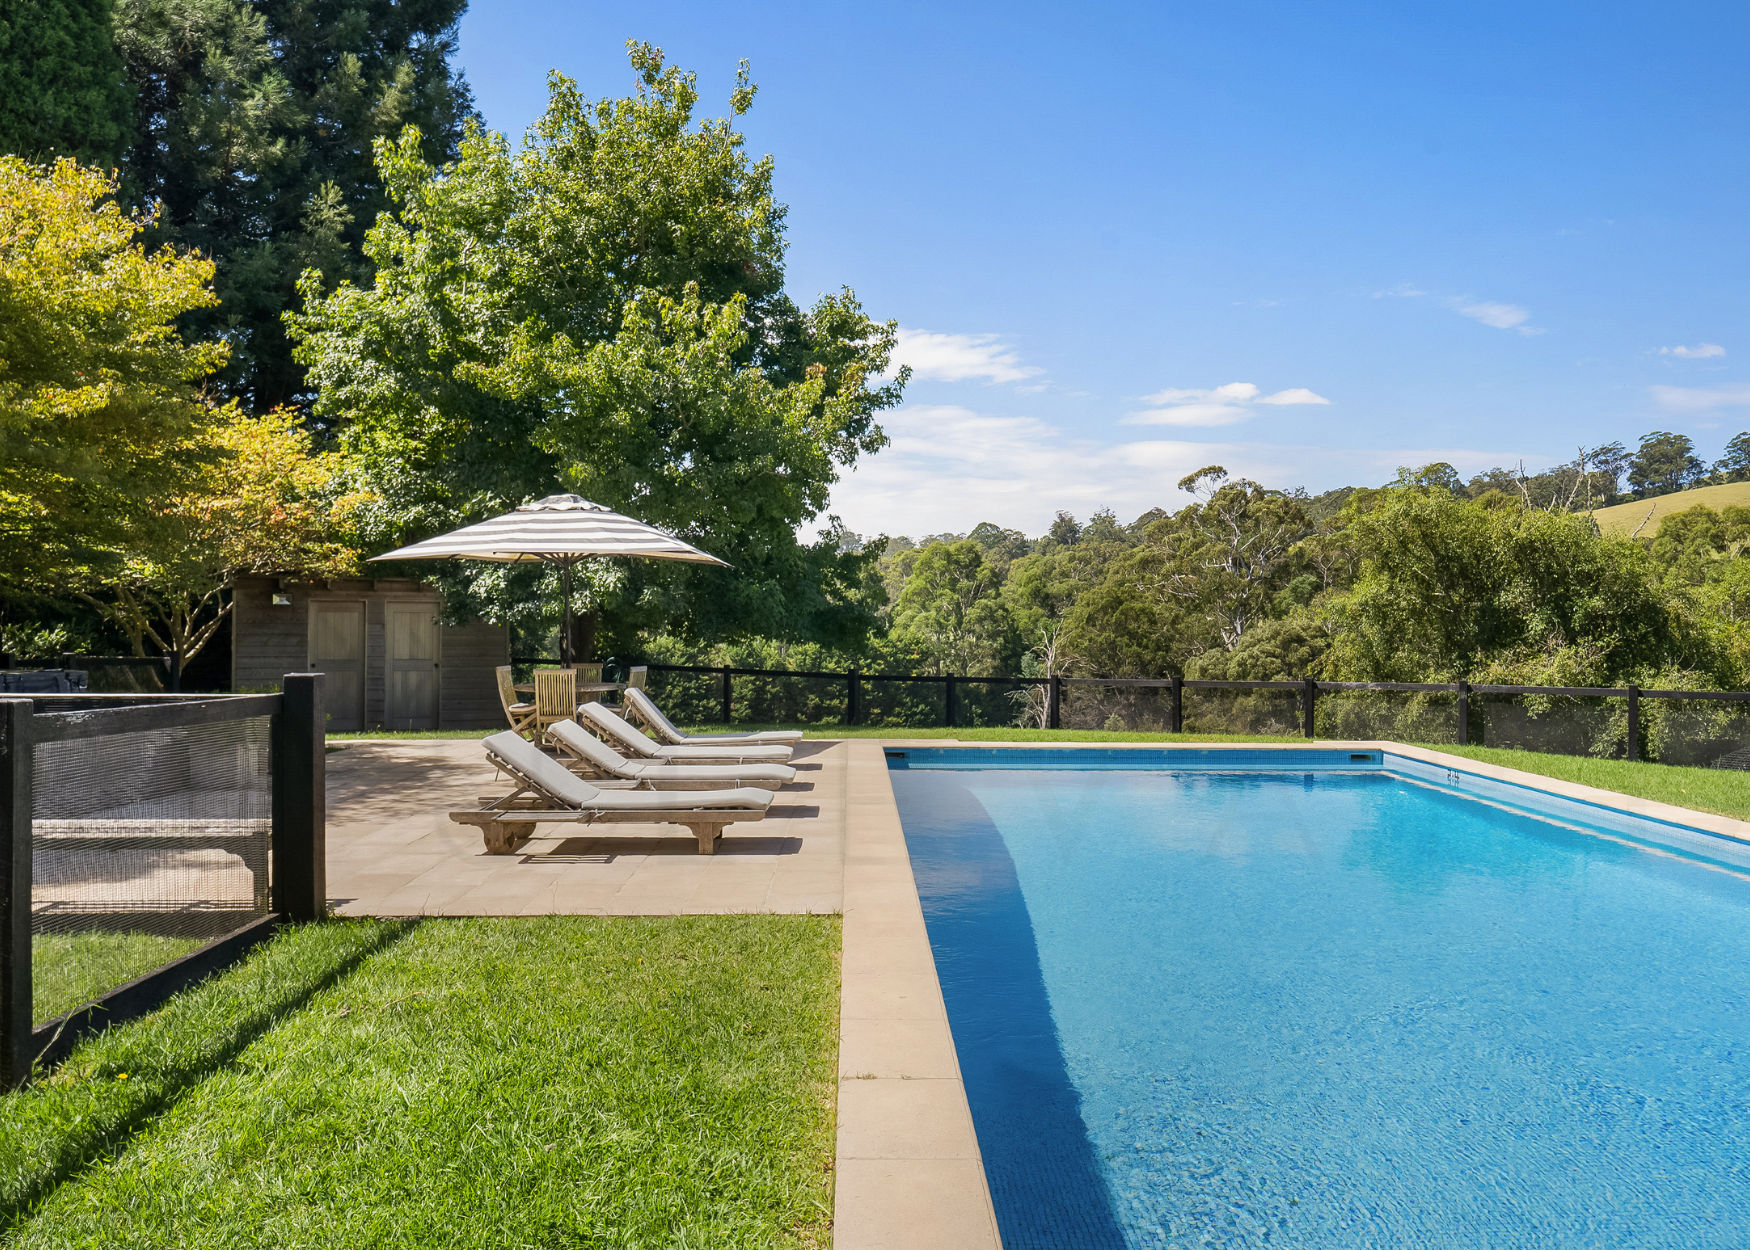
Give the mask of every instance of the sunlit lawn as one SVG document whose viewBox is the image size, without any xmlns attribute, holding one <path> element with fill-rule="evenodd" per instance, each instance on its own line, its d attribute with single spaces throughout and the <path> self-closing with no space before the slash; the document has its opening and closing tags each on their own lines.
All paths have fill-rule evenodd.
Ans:
<svg viewBox="0 0 1750 1250">
<path fill-rule="evenodd" d="M 830 1238 L 836 1063 L 838 921 L 832 917 L 740 916 L 644 919 L 571 917 L 326 923 L 283 932 L 238 967 L 179 997 L 157 1014 L 93 1040 L 44 1080 L 0 1099 L 0 1222 L 13 1246 L 200 1247 L 826 1246 Z"/>
</svg>

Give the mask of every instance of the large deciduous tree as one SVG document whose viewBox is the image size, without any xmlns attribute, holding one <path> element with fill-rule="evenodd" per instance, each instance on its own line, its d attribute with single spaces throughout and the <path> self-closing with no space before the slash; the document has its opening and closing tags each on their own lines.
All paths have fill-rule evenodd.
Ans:
<svg viewBox="0 0 1750 1250">
<path fill-rule="evenodd" d="M 156 501 L 175 491 L 205 454 L 202 433 L 215 414 L 202 399 L 200 384 L 227 359 L 223 342 L 190 341 L 176 327 L 177 318 L 212 305 L 213 262 L 166 247 L 149 250 L 139 241 L 151 218 L 122 211 L 109 176 L 64 159 L 44 170 L 16 157 L 0 157 L 0 591 L 41 588 L 65 581 L 74 569 L 98 566 Z"/>
<path fill-rule="evenodd" d="M 452 158 L 473 102 L 461 75 L 448 66 L 465 0 L 116 0 L 115 41 L 136 99 L 136 124 L 123 161 L 124 194 L 137 203 L 157 203 L 155 240 L 198 251 L 217 262 L 217 306 L 189 315 L 186 326 L 197 334 L 222 336 L 233 349 L 218 383 L 256 413 L 307 398 L 303 369 L 293 361 L 281 315 L 296 304 L 298 276 L 313 266 L 330 282 L 367 277 L 370 268 L 360 250 L 365 232 L 388 201 L 372 157 L 375 140 L 417 123 L 423 154 L 434 162 Z"/>
<path fill-rule="evenodd" d="M 856 553 L 835 530 L 804 546 L 795 531 L 824 511 L 837 470 L 885 443 L 875 414 L 897 402 L 905 374 L 883 385 L 896 330 L 868 319 L 848 289 L 802 311 L 783 293 L 784 209 L 773 197 L 771 159 L 750 160 L 731 118 L 695 122 L 696 82 L 646 45 L 630 46 L 640 86 L 629 99 L 587 101 L 568 78 L 553 76 L 550 105 L 517 152 L 499 135 L 471 128 L 454 165 L 434 166 L 417 127 L 378 147 L 378 162 L 394 205 L 366 236 L 374 279 L 325 293 L 314 276 L 302 287 L 307 311 L 288 317 L 319 392 L 317 418 L 337 425 L 381 503 L 366 512 L 376 546 L 417 539 L 557 491 L 572 490 L 673 532 L 733 563 L 729 571 L 634 562 L 600 604 L 612 644 L 629 645 L 633 630 L 672 630 L 699 640 L 752 634 L 856 647 L 875 621 L 856 591 L 876 552 Z M 503 620 L 515 613 L 506 579 L 461 564 L 444 570 L 453 601 Z M 744 70 L 730 101 L 738 117 L 754 98 Z"/>
</svg>

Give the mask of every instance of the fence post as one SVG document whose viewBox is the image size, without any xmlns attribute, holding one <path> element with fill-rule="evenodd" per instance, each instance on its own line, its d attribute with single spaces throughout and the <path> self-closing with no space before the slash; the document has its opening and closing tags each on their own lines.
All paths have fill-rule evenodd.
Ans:
<svg viewBox="0 0 1750 1250">
<path fill-rule="evenodd" d="M 1468 700 L 1471 685 L 1466 681 L 1461 680 L 1455 684 L 1457 715 L 1457 740 L 1459 745 L 1469 745 Z"/>
<path fill-rule="evenodd" d="M 846 723 L 853 726 L 859 722 L 860 714 L 860 673 L 854 669 L 847 676 L 847 702 Z"/>
<path fill-rule="evenodd" d="M 725 666 L 722 670 L 722 677 L 723 687 L 722 692 L 721 723 L 727 725 L 731 723 L 731 672 L 729 667 Z"/>
<path fill-rule="evenodd" d="M 1054 674 L 1050 676 L 1047 693 L 1048 727 L 1053 730 L 1061 729 L 1062 677 Z"/>
<path fill-rule="evenodd" d="M 1170 679 L 1170 705 L 1168 727 L 1168 732 L 1178 734 L 1183 732 L 1183 679 L 1181 675 L 1173 675 Z"/>
<path fill-rule="evenodd" d="M 28 1077 L 31 1067 L 33 1022 L 30 901 L 32 877 L 32 783 L 33 749 L 32 702 L 28 699 L 0 699 L 0 1089 L 16 1087 Z"/>
<path fill-rule="evenodd" d="M 945 717 L 946 727 L 952 728 L 956 727 L 956 715 L 957 711 L 956 700 L 956 678 L 952 674 L 946 678 L 945 706 Z"/>
<path fill-rule="evenodd" d="M 272 744 L 273 794 L 272 827 L 272 901 L 274 910 L 297 922 L 321 919 L 326 911 L 325 848 L 325 722 L 324 675 L 319 673 L 287 674 L 283 681 L 282 710 L 273 720 Z"/>
<path fill-rule="evenodd" d="M 1629 683 L 1627 687 L 1627 739 L 1626 758 L 1630 761 L 1637 761 L 1639 757 L 1639 692 L 1637 684 Z"/>
</svg>

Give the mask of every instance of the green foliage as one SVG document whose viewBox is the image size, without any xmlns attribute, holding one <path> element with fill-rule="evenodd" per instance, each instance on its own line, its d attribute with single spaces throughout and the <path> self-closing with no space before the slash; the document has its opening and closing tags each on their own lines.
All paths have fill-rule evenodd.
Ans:
<svg viewBox="0 0 1750 1250">
<path fill-rule="evenodd" d="M 886 442 L 874 415 L 897 402 L 906 373 L 883 385 L 896 327 L 868 320 L 850 291 L 824 297 L 805 314 L 782 294 L 783 209 L 771 195 L 771 160 L 750 161 L 730 119 L 694 123 L 695 81 L 645 45 L 630 46 L 640 85 L 632 98 L 590 102 L 563 76 L 553 75 L 549 108 L 516 153 L 501 136 L 471 128 L 452 167 L 433 166 L 416 127 L 378 148 L 378 162 L 397 211 L 379 217 L 364 246 L 377 271 L 371 286 L 343 285 L 326 295 L 313 275 L 301 287 L 308 311 L 288 317 L 319 393 L 317 416 L 338 426 L 378 504 L 362 514 L 371 545 L 392 546 L 504 511 L 529 498 L 569 489 L 675 533 L 732 563 L 733 571 L 630 562 L 615 590 L 596 601 L 610 650 L 633 650 L 637 633 L 681 632 L 700 641 L 753 634 L 856 648 L 876 622 L 861 593 L 878 551 L 856 552 L 834 522 L 814 545 L 798 542 L 797 529 L 820 515 L 838 471 Z M 477 568 L 445 566 L 452 603 L 502 620 L 514 606 Z M 736 115 L 749 108 L 754 90 L 743 75 L 730 103 Z"/>
<path fill-rule="evenodd" d="M 1698 483 L 1706 473 L 1706 467 L 1693 453 L 1693 443 L 1687 436 L 1661 431 L 1656 431 L 1643 436 L 1638 450 L 1628 464 L 1628 482 L 1639 498 L 1649 498 L 1682 490 Z"/>
<path fill-rule="evenodd" d="M 114 185 L 106 175 L 64 159 L 42 170 L 17 157 L 0 157 L 0 592 L 63 584 L 105 561 L 105 553 L 150 517 L 154 501 L 174 491 L 209 454 L 203 437 L 215 414 L 201 399 L 199 384 L 227 359 L 225 343 L 187 340 L 177 327 L 179 317 L 212 305 L 212 262 L 165 247 L 149 251 L 139 240 L 152 220 L 123 212 L 113 199 Z"/>
<path fill-rule="evenodd" d="M 59 156 L 108 168 L 123 151 L 130 120 L 130 94 L 111 38 L 111 0 L 0 0 L 0 152 L 45 162 Z"/>
<path fill-rule="evenodd" d="M 198 251 L 217 262 L 217 307 L 187 318 L 187 328 L 202 336 L 222 335 L 234 351 L 218 382 L 257 413 L 307 398 L 303 369 L 293 361 L 280 314 L 296 305 L 298 276 L 313 267 L 330 283 L 366 278 L 370 267 L 360 251 L 365 232 L 388 201 L 373 161 L 374 141 L 416 124 L 426 159 L 451 159 L 473 105 L 466 84 L 448 66 L 465 0 L 116 0 L 115 40 L 136 98 L 137 124 L 123 162 L 125 194 L 138 203 L 160 203 L 155 240 Z"/>
<path fill-rule="evenodd" d="M 937 672 L 961 674 L 995 673 L 1012 625 L 1002 597 L 998 572 L 986 561 L 983 549 L 970 539 L 952 543 L 936 543 L 925 549 L 918 558 L 892 615 L 895 634 L 921 641 Z"/>
<path fill-rule="evenodd" d="M 1586 665 L 1605 675 L 1627 674 L 1677 658 L 1694 659 L 1696 648 L 1659 589 L 1657 571 L 1645 552 L 1633 544 L 1600 540 L 1587 517 L 1459 500 L 1443 492 L 1390 491 L 1348 529 L 1366 564 L 1352 592 L 1337 611 L 1340 627 L 1331 676 L 1360 680 L 1448 681 L 1473 675 L 1489 663 L 1548 669 L 1558 656 L 1584 654 Z"/>
</svg>

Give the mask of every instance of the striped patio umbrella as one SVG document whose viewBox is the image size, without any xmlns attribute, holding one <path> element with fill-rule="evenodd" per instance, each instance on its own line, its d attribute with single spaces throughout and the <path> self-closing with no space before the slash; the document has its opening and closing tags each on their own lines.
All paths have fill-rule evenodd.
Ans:
<svg viewBox="0 0 1750 1250">
<path fill-rule="evenodd" d="M 501 516 L 371 558 L 375 561 L 431 559 L 458 559 L 516 563 L 537 561 L 555 564 L 561 567 L 564 592 L 564 625 L 561 635 L 563 664 L 571 667 L 571 572 L 580 560 L 617 556 L 673 560 L 729 567 L 727 563 L 652 527 L 573 494 L 549 496 Z"/>
</svg>

